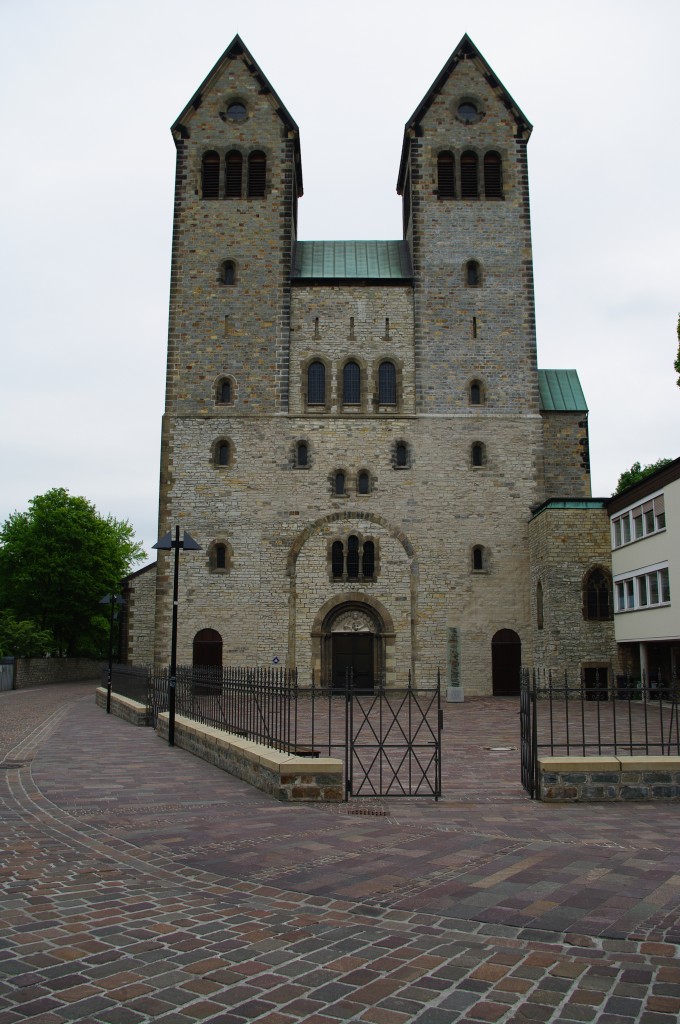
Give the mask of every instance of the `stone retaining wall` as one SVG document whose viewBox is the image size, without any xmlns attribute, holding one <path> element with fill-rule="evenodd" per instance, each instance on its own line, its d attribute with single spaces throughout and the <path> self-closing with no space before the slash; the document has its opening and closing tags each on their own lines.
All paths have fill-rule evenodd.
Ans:
<svg viewBox="0 0 680 1024">
<path fill-rule="evenodd" d="M 101 670 L 102 662 L 84 658 L 55 658 L 25 658 L 17 659 L 14 688 L 19 689 L 47 685 L 80 682 L 98 682 L 101 677 Z"/>
<path fill-rule="evenodd" d="M 148 726 L 148 710 L 146 705 L 116 693 L 111 693 L 111 713 L 137 726 Z M 96 705 L 106 709 L 107 697 L 107 687 L 98 687 L 96 691 Z"/>
<path fill-rule="evenodd" d="M 680 800 L 680 756 L 613 756 L 574 757 L 539 757 L 539 792 L 541 800 L 559 802 L 640 801 Z"/>
<path fill-rule="evenodd" d="M 178 715 L 175 719 L 174 744 L 283 801 L 342 801 L 344 797 L 344 777 L 342 760 L 334 758 L 311 758 L 285 753 L 205 725 L 200 724 Z M 159 714 L 156 729 L 159 736 L 167 741 L 169 716 L 167 712 Z"/>
</svg>

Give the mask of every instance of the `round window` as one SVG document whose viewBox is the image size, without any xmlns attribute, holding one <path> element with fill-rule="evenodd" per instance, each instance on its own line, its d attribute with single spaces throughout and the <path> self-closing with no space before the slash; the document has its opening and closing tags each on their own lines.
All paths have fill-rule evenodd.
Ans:
<svg viewBox="0 0 680 1024">
<path fill-rule="evenodd" d="M 227 116 L 230 121 L 241 122 L 245 120 L 247 115 L 246 105 L 239 101 L 236 101 L 228 105 L 227 112 Z"/>
<path fill-rule="evenodd" d="M 459 104 L 457 111 L 457 115 L 459 119 L 466 123 L 471 123 L 478 119 L 479 115 L 477 106 L 471 101 L 465 100 Z"/>
</svg>

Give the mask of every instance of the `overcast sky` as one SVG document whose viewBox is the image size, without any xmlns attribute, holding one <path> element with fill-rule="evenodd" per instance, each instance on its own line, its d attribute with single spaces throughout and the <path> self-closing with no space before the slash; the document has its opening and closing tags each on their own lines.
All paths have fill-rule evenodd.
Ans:
<svg viewBox="0 0 680 1024">
<path fill-rule="evenodd" d="M 239 32 L 300 128 L 305 194 L 299 205 L 301 239 L 397 238 L 401 235 L 400 205 L 395 189 L 403 126 L 466 31 L 535 128 L 529 146 L 539 367 L 576 367 L 589 405 L 593 495 L 606 497 L 632 462 L 680 456 L 680 395 L 673 368 L 679 295 L 680 157 L 680 4 L 675 0 L 487 0 L 483 3 L 386 0 L 247 0 L 0 0 L 0 79 L 3 97 L 1 279 L 2 385 L 0 392 L 0 521 L 51 487 L 62 486 L 91 500 L 101 513 L 129 519 L 148 550 L 156 538 L 160 424 L 163 405 L 174 172 L 171 124 L 234 36 Z"/>
</svg>

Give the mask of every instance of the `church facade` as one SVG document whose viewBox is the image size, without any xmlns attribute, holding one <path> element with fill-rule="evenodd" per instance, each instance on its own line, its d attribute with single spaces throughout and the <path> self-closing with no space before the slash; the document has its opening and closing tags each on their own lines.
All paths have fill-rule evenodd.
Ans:
<svg viewBox="0 0 680 1024">
<path fill-rule="evenodd" d="M 469 695 L 516 692 L 519 664 L 581 670 L 589 664 L 616 670 L 606 502 L 590 497 L 587 407 L 575 369 L 541 370 L 537 362 L 527 155 L 531 124 L 466 35 L 406 124 L 396 188 L 402 198 L 403 237 L 386 241 L 305 241 L 297 238 L 297 205 L 303 189 L 298 127 L 239 36 L 230 45 L 172 127 L 177 156 L 165 415 L 162 434 L 159 536 L 180 523 L 203 548 L 180 556 L 179 663 L 296 666 L 301 682 L 341 683 L 350 668 L 356 686 L 434 683 L 437 674 Z M 158 565 L 131 578 L 127 660 L 168 664 L 172 610 L 172 552 L 159 552 Z"/>
</svg>

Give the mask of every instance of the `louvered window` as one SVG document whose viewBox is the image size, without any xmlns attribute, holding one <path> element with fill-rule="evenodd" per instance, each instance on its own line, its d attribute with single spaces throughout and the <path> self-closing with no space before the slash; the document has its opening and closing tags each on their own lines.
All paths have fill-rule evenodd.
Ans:
<svg viewBox="0 0 680 1024">
<path fill-rule="evenodd" d="M 469 151 L 465 151 L 461 157 L 461 194 L 462 198 L 478 198 L 478 159 L 476 153 Z"/>
<path fill-rule="evenodd" d="M 226 154 L 226 167 L 225 194 L 227 198 L 240 198 L 242 195 L 242 169 L 243 159 L 241 154 L 237 151 L 232 151 Z"/>
<path fill-rule="evenodd" d="M 373 541 L 365 541 L 363 547 L 363 553 L 362 566 L 364 578 L 373 578 L 375 573 L 375 546 Z"/>
<path fill-rule="evenodd" d="M 349 579 L 357 579 L 359 576 L 359 542 L 358 537 L 352 535 L 348 538 L 347 555 L 347 575 Z"/>
<path fill-rule="evenodd" d="M 360 368 L 356 362 L 350 362 L 345 365 L 343 372 L 343 404 L 360 404 L 361 397 Z"/>
<path fill-rule="evenodd" d="M 502 198 L 502 164 L 500 155 L 496 152 L 491 152 L 485 153 L 484 160 L 484 189 L 486 198 Z"/>
<path fill-rule="evenodd" d="M 220 158 L 217 152 L 211 151 L 204 154 L 202 160 L 202 197 L 207 199 L 219 197 Z"/>
<path fill-rule="evenodd" d="M 344 570 L 344 551 L 342 541 L 335 541 L 332 546 L 332 572 L 333 578 L 339 579 L 342 578 Z"/>
<path fill-rule="evenodd" d="M 450 151 L 438 153 L 437 164 L 438 196 L 441 198 L 455 198 L 455 181 L 454 156 Z"/>
<path fill-rule="evenodd" d="M 396 369 L 393 362 L 385 361 L 380 364 L 378 377 L 379 381 L 379 404 L 384 405 L 396 405 L 397 400 L 396 387 Z"/>
<path fill-rule="evenodd" d="M 314 405 L 323 405 L 325 402 L 325 367 L 323 363 L 319 361 L 313 361 L 308 368 L 308 384 L 307 403 Z"/>
<path fill-rule="evenodd" d="M 263 197 L 265 194 L 266 182 L 266 157 L 263 152 L 259 151 L 250 154 L 248 161 L 248 197 Z"/>
</svg>

